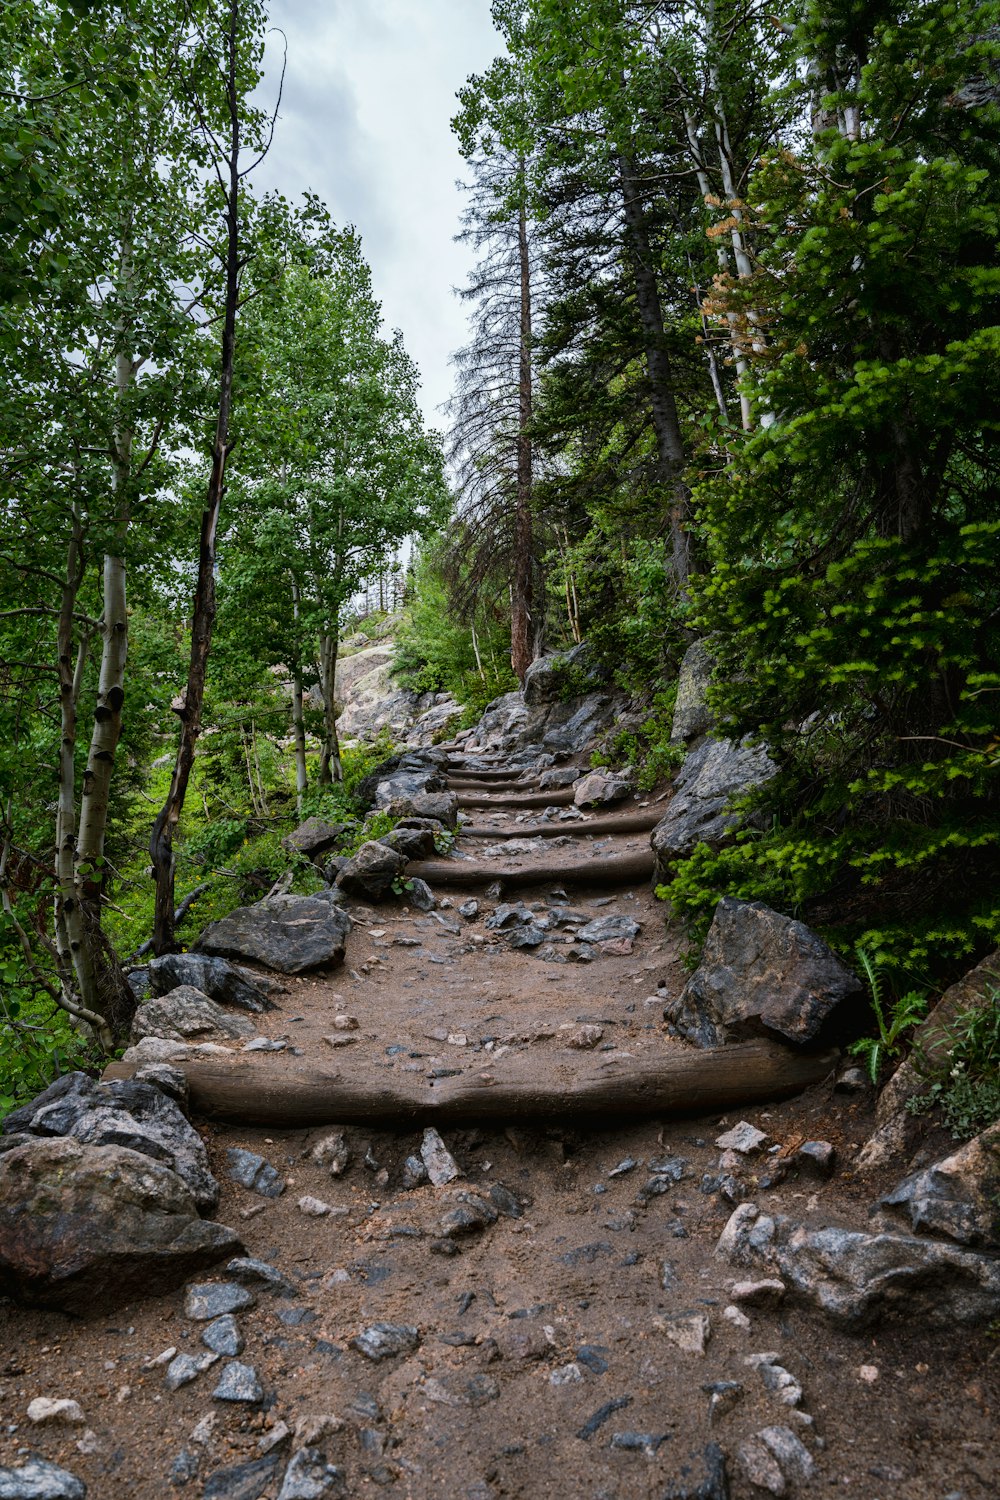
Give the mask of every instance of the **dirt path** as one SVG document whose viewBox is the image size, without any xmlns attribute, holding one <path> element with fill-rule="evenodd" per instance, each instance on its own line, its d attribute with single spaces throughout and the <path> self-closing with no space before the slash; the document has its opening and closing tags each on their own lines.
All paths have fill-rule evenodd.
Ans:
<svg viewBox="0 0 1000 1500">
<path fill-rule="evenodd" d="M 405 1186 L 422 1133 L 347 1128 L 350 1163 L 338 1178 L 311 1156 L 330 1128 L 286 1132 L 206 1124 L 202 1129 L 224 1194 L 217 1217 L 241 1231 L 249 1254 L 281 1270 L 286 1290 L 257 1287 L 235 1318 L 264 1395 L 244 1405 L 212 1398 L 224 1360 L 173 1392 L 157 1359 L 169 1348 L 198 1355 L 204 1326 L 186 1315 L 182 1291 L 88 1321 L 0 1306 L 0 1466 L 35 1452 L 80 1476 L 92 1500 L 159 1500 L 173 1492 L 218 1500 L 275 1500 L 290 1455 L 311 1440 L 341 1477 L 284 1482 L 283 1496 L 388 1494 L 434 1500 L 510 1497 L 607 1500 L 760 1496 L 737 1452 L 754 1434 L 788 1428 L 805 1448 L 799 1479 L 786 1462 L 785 1494 L 841 1493 L 876 1500 L 996 1500 L 997 1364 L 988 1338 L 902 1322 L 859 1337 L 835 1332 L 813 1314 L 780 1306 L 731 1308 L 735 1272 L 712 1253 L 732 1207 L 716 1189 L 720 1131 L 746 1117 L 778 1145 L 798 1138 L 831 1140 L 842 1165 L 831 1179 L 796 1177 L 754 1193 L 757 1203 L 806 1221 L 863 1223 L 874 1190 L 851 1179 L 851 1153 L 870 1131 L 870 1100 L 834 1092 L 831 1079 L 795 1100 L 715 1117 L 574 1129 L 472 1128 L 443 1132 L 463 1175 L 444 1186 Z M 646 886 L 562 891 L 552 881 L 514 895 L 551 924 L 537 947 L 518 949 L 485 923 L 501 902 L 481 889 L 450 888 L 436 911 L 423 914 L 396 902 L 356 907 L 347 965 L 330 979 L 293 980 L 262 1029 L 297 1060 L 427 1079 L 491 1067 L 513 1052 L 546 1076 L 571 1037 L 595 1052 L 642 1054 L 678 1047 L 662 1028 L 662 1000 L 683 982 L 682 945 Z M 505 834 L 459 840 L 456 853 L 524 869 L 539 857 L 570 862 L 649 846 L 644 832 L 588 834 L 586 819 L 532 848 L 530 819 L 507 803 L 506 817 L 477 807 L 474 822 Z M 641 930 L 582 961 L 558 962 L 580 945 L 554 912 L 633 918 Z M 285 1180 L 281 1196 L 267 1199 L 229 1180 L 231 1148 L 262 1154 Z M 30 1427 L 25 1408 L 35 1396 L 72 1397 L 83 1407 L 87 1428 Z M 396 1324 L 403 1350 L 374 1361 L 351 1342 L 373 1323 Z M 786 1369 L 803 1394 L 786 1405 L 790 1387 L 774 1370 Z M 331 1210 L 315 1218 L 298 1205 L 306 1197 Z M 468 898 L 480 902 L 476 915 L 458 913 Z"/>
</svg>

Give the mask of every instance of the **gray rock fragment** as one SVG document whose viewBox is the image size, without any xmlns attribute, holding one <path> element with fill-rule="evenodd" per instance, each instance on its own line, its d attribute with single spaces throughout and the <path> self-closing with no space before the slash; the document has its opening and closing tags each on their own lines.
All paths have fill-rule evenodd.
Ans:
<svg viewBox="0 0 1000 1500">
<path fill-rule="evenodd" d="M 259 1459 L 218 1469 L 210 1476 L 202 1494 L 202 1500 L 259 1500 L 274 1483 L 282 1464 L 281 1456 L 275 1452 Z"/>
<path fill-rule="evenodd" d="M 278 1293 L 286 1297 L 295 1297 L 298 1293 L 294 1283 L 279 1269 L 262 1260 L 249 1257 L 240 1257 L 230 1261 L 224 1269 L 236 1281 L 245 1286 L 261 1288 Z"/>
<path fill-rule="evenodd" d="M 215 1363 L 219 1357 L 217 1353 L 206 1351 L 198 1355 L 193 1356 L 186 1353 L 179 1353 L 169 1364 L 165 1372 L 165 1383 L 168 1391 L 173 1392 L 192 1381 L 201 1373 Z"/>
<path fill-rule="evenodd" d="M 235 1360 L 224 1366 L 219 1380 L 212 1394 L 214 1399 L 231 1403 L 256 1404 L 263 1399 L 263 1389 L 254 1367 Z"/>
<path fill-rule="evenodd" d="M 24 1464 L 12 1468 L 0 1467 L 0 1500 L 85 1500 L 87 1490 L 84 1483 L 66 1470 L 39 1457 L 29 1457 Z"/>
<path fill-rule="evenodd" d="M 284 1190 L 285 1184 L 274 1167 L 258 1154 L 239 1148 L 228 1148 L 226 1152 L 230 1179 L 247 1189 L 267 1198 L 277 1198 Z"/>
<path fill-rule="evenodd" d="M 191 986 L 215 1001 L 242 1010 L 258 1013 L 271 1007 L 270 993 L 279 987 L 277 982 L 230 963 L 226 959 L 199 953 L 164 954 L 150 961 L 148 968 L 150 990 L 154 996 L 164 996 L 180 986 Z"/>
<path fill-rule="evenodd" d="M 131 1040 L 136 1043 L 147 1037 L 159 1037 L 167 1040 L 224 1042 L 252 1038 L 256 1033 L 256 1026 L 242 1015 L 230 1013 L 202 992 L 190 986 L 178 986 L 167 995 L 150 999 L 138 1007 L 132 1022 Z"/>
<path fill-rule="evenodd" d="M 380 1322 L 365 1328 L 350 1341 L 350 1346 L 371 1360 L 377 1362 L 400 1354 L 413 1352 L 420 1345 L 420 1336 L 417 1327 Z"/>
<path fill-rule="evenodd" d="M 314 1447 L 303 1447 L 293 1454 L 286 1469 L 277 1500 L 322 1500 L 323 1496 L 343 1495 L 347 1486 L 341 1469 L 328 1463 L 322 1451 Z"/>
<path fill-rule="evenodd" d="M 589 922 L 577 932 L 578 941 L 589 943 L 598 943 L 622 939 L 633 940 L 641 930 L 641 924 L 627 916 L 610 915 L 597 918 Z"/>
<path fill-rule="evenodd" d="M 244 1351 L 244 1339 L 235 1318 L 230 1312 L 215 1318 L 202 1330 L 201 1339 L 208 1349 L 219 1355 L 235 1357 Z"/>
<path fill-rule="evenodd" d="M 435 1186 L 444 1186 L 462 1175 L 461 1169 L 448 1150 L 436 1129 L 430 1127 L 425 1130 L 420 1149 L 420 1155 L 431 1183 Z"/>
<path fill-rule="evenodd" d="M 942 1234 L 960 1244 L 1000 1250 L 1000 1126 L 998 1122 L 939 1161 L 909 1176 L 880 1201 L 882 1206 L 907 1217 L 913 1230 L 921 1234 Z"/>
<path fill-rule="evenodd" d="M 194 1321 L 207 1322 L 254 1305 L 254 1298 L 251 1292 L 245 1287 L 233 1282 L 212 1282 L 189 1285 L 186 1290 L 184 1310 L 185 1316 Z"/>
<path fill-rule="evenodd" d="M 338 1178 L 343 1175 L 350 1163 L 351 1153 L 343 1131 L 339 1130 L 331 1133 L 319 1141 L 312 1149 L 311 1158 L 316 1164 L 328 1167 L 331 1178 Z"/>
</svg>

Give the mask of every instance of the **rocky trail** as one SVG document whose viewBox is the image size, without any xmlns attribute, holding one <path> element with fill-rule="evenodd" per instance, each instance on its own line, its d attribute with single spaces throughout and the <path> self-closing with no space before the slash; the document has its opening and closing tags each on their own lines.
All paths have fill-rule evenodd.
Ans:
<svg viewBox="0 0 1000 1500">
<path fill-rule="evenodd" d="M 582 773 L 529 745 L 519 757 L 468 749 L 468 740 L 429 755 L 422 783 L 379 785 L 380 802 L 408 798 L 410 817 L 369 857 L 333 863 L 327 896 L 274 898 L 207 931 L 194 953 L 149 966 L 140 1039 L 102 1085 L 59 1086 L 7 1123 L 0 1163 L 25 1174 L 30 1153 L 49 1152 L 19 1217 L 20 1289 L 49 1307 L 0 1302 L 0 1500 L 194 1495 L 203 1500 L 303 1500 L 323 1496 L 724 1500 L 839 1493 L 875 1500 L 990 1500 L 999 1493 L 995 1424 L 1000 1366 L 983 1328 L 1000 1308 L 1000 1273 L 979 1232 L 921 1237 L 877 1201 L 899 1178 L 898 1164 L 862 1176 L 855 1159 L 877 1125 L 872 1094 L 819 1030 L 804 1048 L 774 1029 L 701 1050 L 685 1039 L 683 942 L 651 894 L 651 833 L 665 802 L 615 794 L 606 805 L 573 795 Z M 77 1186 L 86 1168 L 127 1199 L 123 1234 L 152 1241 L 141 1258 L 81 1221 Z M 434 830 L 465 815 L 449 854 L 431 858 Z M 156 1174 L 183 1181 L 170 1203 Z M 193 1131 L 173 1102 L 192 1105 Z"/>
</svg>

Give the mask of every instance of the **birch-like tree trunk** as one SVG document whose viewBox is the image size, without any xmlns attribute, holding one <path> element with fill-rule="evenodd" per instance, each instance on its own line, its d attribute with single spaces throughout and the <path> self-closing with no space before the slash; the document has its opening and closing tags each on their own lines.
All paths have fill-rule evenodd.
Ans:
<svg viewBox="0 0 1000 1500">
<path fill-rule="evenodd" d="M 332 621 L 332 628 L 320 635 L 320 679 L 324 710 L 324 742 L 322 750 L 318 778 L 320 785 L 330 785 L 344 781 L 337 727 L 336 675 L 339 646 L 339 620 Z"/>
<path fill-rule="evenodd" d="M 293 615 L 296 631 L 296 646 L 292 672 L 292 722 L 296 775 L 296 791 L 297 809 L 299 817 L 303 815 L 304 799 L 308 786 L 305 725 L 304 720 L 304 701 L 299 633 L 301 609 L 301 592 L 297 581 L 293 576 L 291 584 Z"/>
</svg>

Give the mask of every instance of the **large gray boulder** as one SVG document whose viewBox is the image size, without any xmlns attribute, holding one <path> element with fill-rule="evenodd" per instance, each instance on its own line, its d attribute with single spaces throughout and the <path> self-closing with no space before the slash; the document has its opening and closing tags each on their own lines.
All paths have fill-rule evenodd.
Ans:
<svg viewBox="0 0 1000 1500">
<path fill-rule="evenodd" d="M 423 794 L 444 791 L 445 784 L 439 767 L 427 758 L 417 755 L 405 755 L 399 759 L 394 769 L 377 782 L 374 788 L 375 805 L 380 808 L 387 808 L 392 804 L 408 800 Z"/>
<path fill-rule="evenodd" d="M 229 1228 L 200 1218 L 194 1196 L 175 1171 L 143 1154 L 118 1145 L 91 1145 L 70 1137 L 29 1140 L 0 1156 L 0 1291 L 26 1302 L 81 1314 L 120 1305 L 133 1296 L 156 1294 L 177 1287 L 189 1276 L 243 1249 L 238 1235 Z"/>
<path fill-rule="evenodd" d="M 199 952 L 211 955 L 255 961 L 281 973 L 298 974 L 312 970 L 333 968 L 343 963 L 347 936 L 351 929 L 351 921 L 346 913 L 324 893 L 316 896 L 277 895 L 249 907 L 238 908 L 220 921 L 209 925 L 198 939 L 196 947 Z"/>
<path fill-rule="evenodd" d="M 979 1246 L 995 1251 L 1000 1250 L 1000 1123 L 997 1123 L 944 1158 L 908 1177 L 880 1201 L 883 1207 L 907 1217 L 914 1232 L 945 1236 L 963 1245 Z"/>
<path fill-rule="evenodd" d="M 706 643 L 700 640 L 694 642 L 687 648 L 680 666 L 671 734 L 671 744 L 687 743 L 711 731 L 714 719 L 706 701 L 713 668 L 713 659 Z"/>
<path fill-rule="evenodd" d="M 674 783 L 674 793 L 665 816 L 652 832 L 651 841 L 656 859 L 656 875 L 659 880 L 667 880 L 676 860 L 688 854 L 700 843 L 716 844 L 740 826 L 741 819 L 730 807 L 732 800 L 767 782 L 777 771 L 763 747 L 709 738 L 687 757 Z"/>
<path fill-rule="evenodd" d="M 665 1007 L 664 1015 L 682 1035 L 704 1048 L 763 1034 L 799 1043 L 811 1041 L 822 1031 L 834 1009 L 863 993 L 862 983 L 815 933 L 803 924 L 774 911 L 760 902 L 743 902 L 727 897 L 719 901 L 698 967 L 677 999 Z"/>
<path fill-rule="evenodd" d="M 782 1216 L 773 1219 L 748 1202 L 737 1207 L 719 1241 L 717 1254 L 732 1263 L 783 1277 L 787 1298 L 815 1306 L 840 1327 L 856 1332 L 884 1317 L 904 1319 L 912 1326 L 986 1325 L 1000 1313 L 1000 1261 L 993 1257 L 913 1235 L 866 1232 L 832 1226 L 816 1228 L 798 1225 Z"/>
<path fill-rule="evenodd" d="M 278 982 L 232 964 L 222 958 L 200 953 L 173 953 L 152 959 L 147 966 L 149 988 L 154 996 L 164 996 L 180 986 L 193 987 L 219 1003 L 255 1013 L 271 1008 L 270 991 L 281 988 Z"/>
<path fill-rule="evenodd" d="M 199 990 L 190 986 L 179 986 L 165 996 L 152 998 L 139 1006 L 133 1019 L 130 1039 L 136 1043 L 146 1036 L 182 1041 L 191 1040 L 224 1042 L 251 1038 L 257 1034 L 257 1028 L 245 1016 L 227 1011 Z"/>
<path fill-rule="evenodd" d="M 28 1104 L 8 1114 L 0 1128 L 0 1152 L 34 1138 L 70 1137 L 90 1146 L 119 1146 L 170 1168 L 182 1182 L 200 1210 L 212 1211 L 218 1203 L 219 1188 L 210 1170 L 204 1144 L 173 1098 L 154 1085 L 134 1079 L 96 1082 L 79 1071 L 60 1078 Z"/>
<path fill-rule="evenodd" d="M 456 794 L 449 792 L 418 792 L 411 795 L 397 798 L 385 806 L 385 810 L 395 817 L 406 819 L 434 820 L 449 828 L 455 828 L 457 824 L 459 803 Z"/>
<path fill-rule="evenodd" d="M 633 795 L 636 789 L 634 780 L 625 774 L 595 770 L 581 777 L 574 785 L 574 802 L 577 807 L 592 806 L 611 806 Z"/>
<path fill-rule="evenodd" d="M 398 826 L 378 841 L 407 860 L 416 860 L 434 857 L 435 849 L 435 837 L 431 827 L 402 827 Z"/>
<path fill-rule="evenodd" d="M 347 823 L 331 823 L 316 817 L 311 817 L 282 839 L 282 846 L 290 851 L 298 853 L 315 862 L 335 847 L 348 827 Z"/>
<path fill-rule="evenodd" d="M 360 846 L 353 857 L 340 869 L 336 877 L 336 886 L 348 894 L 378 901 L 391 893 L 394 882 L 401 881 L 407 864 L 407 858 L 381 842 L 371 841 Z"/>
</svg>

